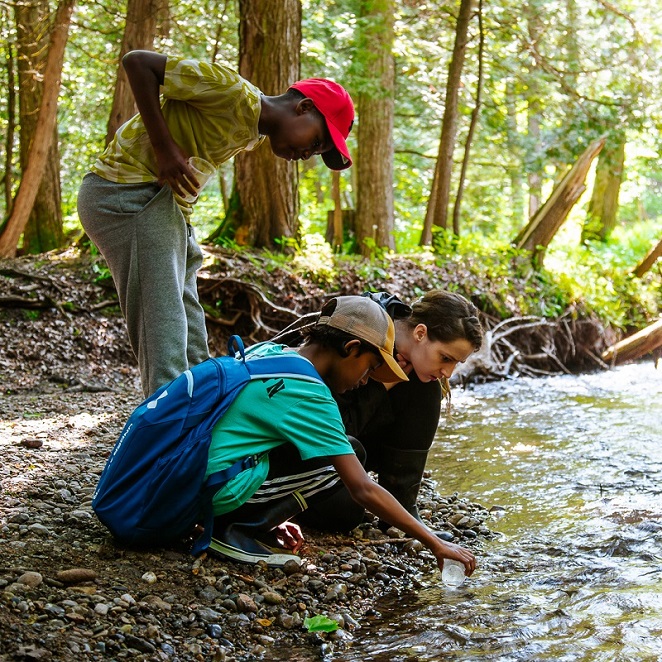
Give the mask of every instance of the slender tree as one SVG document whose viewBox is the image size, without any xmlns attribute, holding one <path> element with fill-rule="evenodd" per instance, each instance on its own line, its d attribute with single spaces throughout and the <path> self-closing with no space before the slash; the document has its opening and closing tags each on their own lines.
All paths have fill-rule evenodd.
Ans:
<svg viewBox="0 0 662 662">
<path fill-rule="evenodd" d="M 563 177 L 555 187 L 550 196 L 516 237 L 513 243 L 517 248 L 527 250 L 531 253 L 532 261 L 542 265 L 546 249 L 565 220 L 573 206 L 585 190 L 585 179 L 592 162 L 602 149 L 606 139 L 603 137 L 592 142 L 571 168 L 569 168 Z"/>
<path fill-rule="evenodd" d="M 10 217 L 13 202 L 12 195 L 13 180 L 12 176 L 14 147 L 14 140 L 16 125 L 16 85 L 14 48 L 11 42 L 7 40 L 5 51 L 5 63 L 7 86 L 7 108 L 6 113 L 7 117 L 5 139 L 5 168 L 3 178 L 3 186 L 6 216 Z M 2 19 L 2 33 L 7 35 L 9 19 L 7 8 L 1 7 L 0 12 Z"/>
<path fill-rule="evenodd" d="M 273 247 L 283 238 L 295 237 L 298 230 L 298 172 L 297 163 L 278 158 L 273 154 L 268 145 L 264 144 L 256 151 L 239 153 L 235 158 L 235 186 L 224 226 L 224 232 L 235 226 L 234 237 L 238 243 L 261 247 Z M 239 71 L 242 76 L 256 85 L 267 95 L 281 94 L 299 78 L 299 55 L 301 43 L 301 0 L 239 0 L 240 16 L 239 30 L 240 38 Z"/>
<path fill-rule="evenodd" d="M 458 100 L 462 73 L 468 41 L 468 32 L 474 0 L 461 0 L 456 26 L 455 39 L 446 87 L 446 94 L 439 149 L 432 186 L 427 208 L 424 227 L 420 243 L 424 245 L 430 244 L 432 236 L 432 225 L 442 228 L 447 228 L 453 155 L 456 141 L 458 114 Z"/>
<path fill-rule="evenodd" d="M 521 138 L 517 117 L 517 96 L 515 92 L 515 82 L 511 76 L 505 81 L 505 109 L 506 144 L 508 151 L 513 154 L 514 160 L 519 164 L 509 168 L 508 173 L 510 184 L 510 202 L 512 223 L 514 227 L 520 227 L 521 223 L 527 221 L 529 217 L 524 184 L 524 175 L 523 170 L 519 165 L 522 159 Z"/>
<path fill-rule="evenodd" d="M 0 238 L 0 257 L 9 257 L 15 255 L 19 239 L 26 227 L 38 196 L 42 179 L 49 163 L 49 156 L 55 133 L 57 114 L 57 99 L 59 94 L 64 54 L 75 0 L 60 0 L 50 32 L 46 62 L 43 72 L 44 87 L 38 112 L 36 124 L 23 170 L 23 176 L 11 215 Z M 58 212 L 61 213 L 58 194 Z M 57 182 L 59 194 L 59 175 Z"/>
<path fill-rule="evenodd" d="M 341 247 L 343 242 L 343 230 L 342 207 L 340 187 L 340 171 L 332 171 L 332 197 L 334 205 L 333 209 L 329 214 L 326 235 L 327 240 L 333 247 L 337 249 Z"/>
<path fill-rule="evenodd" d="M 633 271 L 633 275 L 640 278 L 650 270 L 655 263 L 662 255 L 662 238 L 649 252 Z"/>
<path fill-rule="evenodd" d="M 125 27 L 118 61 L 117 76 L 112 107 L 109 118 L 105 142 L 108 144 L 120 126 L 136 113 L 135 101 L 125 72 L 121 62 L 123 55 L 132 50 L 149 50 L 153 48 L 157 25 L 157 18 L 164 0 L 128 0 Z"/>
<path fill-rule="evenodd" d="M 618 209 L 618 202 L 623 175 L 625 156 L 625 138 L 621 135 L 608 140 L 598 157 L 595 176 L 594 184 L 586 218 L 582 231 L 581 239 L 582 243 L 592 240 L 606 241 L 615 227 Z"/>
<path fill-rule="evenodd" d="M 359 90 L 358 103 L 360 118 L 358 128 L 357 183 L 358 187 L 356 225 L 358 246 L 362 254 L 369 255 L 375 246 L 394 249 L 393 155 L 394 151 L 393 138 L 395 73 L 393 53 L 395 3 L 391 0 L 362 0 L 360 10 L 357 55 L 359 74 L 354 80 Z"/>
<path fill-rule="evenodd" d="M 19 92 L 20 158 L 21 170 L 24 174 L 29 162 L 29 153 L 39 127 L 37 122 L 40 107 L 49 83 L 43 74 L 47 65 L 49 36 L 52 26 L 48 0 L 35 1 L 15 4 L 17 44 Z M 43 172 L 36 196 L 23 235 L 23 252 L 36 253 L 59 247 L 64 243 L 61 203 L 60 162 L 57 134 L 57 123 L 53 123 Z"/>
<path fill-rule="evenodd" d="M 534 158 L 530 160 L 527 176 L 528 180 L 529 198 L 528 213 L 530 219 L 534 216 L 540 207 L 542 194 L 542 163 L 534 156 L 539 153 L 541 140 L 542 108 L 542 93 L 540 81 L 541 73 L 537 59 L 530 53 L 539 51 L 539 41 L 543 33 L 543 11 L 538 0 L 531 0 L 525 6 L 525 13 L 527 22 L 529 57 L 529 69 L 526 75 L 527 124 L 530 153 Z"/>
<path fill-rule="evenodd" d="M 469 163 L 469 157 L 473 138 L 478 121 L 481 106 L 483 79 L 483 66 L 484 36 L 482 14 L 482 0 L 478 0 L 478 13 L 479 37 L 478 60 L 478 72 L 476 85 L 475 102 L 474 107 L 472 110 L 470 124 L 465 144 L 464 155 L 458 185 L 457 195 L 453 207 L 453 231 L 457 236 L 460 232 L 460 223 L 461 205 L 463 196 L 467 170 Z"/>
</svg>

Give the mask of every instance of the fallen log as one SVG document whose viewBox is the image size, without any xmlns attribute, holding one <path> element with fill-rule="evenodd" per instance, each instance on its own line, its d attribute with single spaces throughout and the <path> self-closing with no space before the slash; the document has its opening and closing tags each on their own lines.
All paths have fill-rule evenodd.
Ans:
<svg viewBox="0 0 662 662">
<path fill-rule="evenodd" d="M 661 319 L 636 333 L 614 344 L 604 351 L 601 356 L 604 361 L 616 364 L 634 360 L 654 351 L 662 346 L 662 319 Z"/>
<path fill-rule="evenodd" d="M 530 251 L 533 259 L 539 263 L 543 263 L 545 251 L 571 210 L 586 188 L 585 179 L 592 163 L 602 149 L 606 141 L 604 136 L 591 143 L 554 189 L 549 197 L 533 216 L 513 241 L 516 248 Z"/>
<path fill-rule="evenodd" d="M 650 251 L 638 266 L 633 271 L 633 275 L 640 278 L 648 271 L 649 271 L 658 258 L 662 257 L 662 240 L 660 240 L 658 244 L 650 250 Z"/>
</svg>

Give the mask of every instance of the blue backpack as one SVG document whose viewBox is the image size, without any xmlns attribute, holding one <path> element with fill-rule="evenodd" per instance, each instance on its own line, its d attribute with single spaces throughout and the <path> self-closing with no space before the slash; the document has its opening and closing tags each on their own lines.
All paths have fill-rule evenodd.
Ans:
<svg viewBox="0 0 662 662">
<path fill-rule="evenodd" d="M 211 475 L 205 480 L 212 429 L 245 385 L 252 380 L 286 377 L 323 382 L 310 362 L 295 353 L 266 357 L 246 357 L 242 340 L 233 335 L 228 344 L 229 356 L 209 359 L 187 371 L 159 389 L 136 408 L 125 425 L 103 471 L 93 498 L 92 506 L 98 517 L 118 540 L 127 545 L 163 544 L 181 539 L 191 534 L 198 523 L 204 526 L 204 531 L 194 544 L 192 553 L 197 554 L 209 546 L 213 524 L 212 498 L 218 489 L 245 469 L 255 466 L 260 456 L 255 455 L 242 459 L 226 469 Z M 235 348 L 240 356 L 235 359 Z"/>
</svg>

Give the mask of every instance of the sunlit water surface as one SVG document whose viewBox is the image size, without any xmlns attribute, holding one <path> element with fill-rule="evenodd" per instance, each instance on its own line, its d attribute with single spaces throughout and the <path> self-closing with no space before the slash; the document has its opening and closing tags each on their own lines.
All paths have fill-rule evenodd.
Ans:
<svg viewBox="0 0 662 662">
<path fill-rule="evenodd" d="M 437 573 L 421 578 L 423 589 L 376 605 L 382 615 L 355 632 L 351 649 L 333 654 L 330 659 L 353 661 L 473 660 L 528 661 L 538 660 L 645 661 L 662 660 L 662 372 L 649 363 L 589 375 L 516 380 L 485 385 L 453 394 L 453 421 L 443 422 L 428 462 L 442 494 L 457 492 L 489 507 L 503 506 L 505 515 L 487 524 L 502 535 L 483 544 L 477 573 L 458 590 L 441 586 Z"/>
</svg>

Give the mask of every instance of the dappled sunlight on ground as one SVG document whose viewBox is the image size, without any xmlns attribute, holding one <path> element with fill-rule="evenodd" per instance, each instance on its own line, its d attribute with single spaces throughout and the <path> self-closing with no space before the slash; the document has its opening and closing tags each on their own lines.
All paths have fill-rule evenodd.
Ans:
<svg viewBox="0 0 662 662">
<path fill-rule="evenodd" d="M 7 444 L 21 444 L 22 439 L 31 438 L 43 441 L 51 449 L 67 448 L 85 440 L 85 434 L 97 428 L 114 422 L 117 416 L 108 414 L 94 416 L 86 413 L 82 413 L 71 416 L 60 415 L 40 417 L 36 415 L 9 421 L 0 421 L 0 445 Z"/>
<path fill-rule="evenodd" d="M 32 490 L 34 485 L 45 479 L 52 481 L 78 474 L 77 462 L 81 455 L 99 454 L 103 457 L 110 453 L 121 428 L 139 399 L 133 392 L 109 392 L 103 395 L 63 391 L 59 393 L 39 394 L 35 392 L 5 396 L 0 407 L 0 474 L 3 492 L 17 497 Z M 97 404 L 91 404 L 94 398 Z"/>
</svg>

